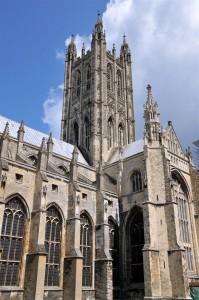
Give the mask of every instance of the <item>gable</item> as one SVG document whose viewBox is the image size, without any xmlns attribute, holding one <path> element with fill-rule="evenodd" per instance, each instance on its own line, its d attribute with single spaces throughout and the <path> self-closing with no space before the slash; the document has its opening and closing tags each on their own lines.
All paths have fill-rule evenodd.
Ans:
<svg viewBox="0 0 199 300">
<path fill-rule="evenodd" d="M 176 134 L 172 124 L 170 121 L 166 130 L 163 134 L 165 146 L 167 147 L 168 151 L 176 155 L 181 157 L 181 158 L 185 159 L 185 157 L 183 149 Z"/>
</svg>

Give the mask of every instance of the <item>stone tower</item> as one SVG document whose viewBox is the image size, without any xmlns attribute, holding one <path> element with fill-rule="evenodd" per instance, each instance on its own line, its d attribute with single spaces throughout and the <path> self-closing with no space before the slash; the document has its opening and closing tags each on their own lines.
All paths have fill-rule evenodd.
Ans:
<svg viewBox="0 0 199 300">
<path fill-rule="evenodd" d="M 77 51 L 73 36 L 66 52 L 65 76 L 64 89 L 64 95 L 61 130 L 61 139 L 70 143 L 76 144 L 91 165 L 97 166 L 99 162 L 106 162 L 114 149 L 122 145 L 126 145 L 135 140 L 134 114 L 132 88 L 131 53 L 124 35 L 119 58 L 116 57 L 116 51 L 114 45 L 112 51 L 107 51 L 106 46 L 106 38 L 102 23 L 100 19 L 99 15 L 92 35 L 91 50 L 86 52 L 83 44 L 81 58 L 77 56 Z"/>
</svg>

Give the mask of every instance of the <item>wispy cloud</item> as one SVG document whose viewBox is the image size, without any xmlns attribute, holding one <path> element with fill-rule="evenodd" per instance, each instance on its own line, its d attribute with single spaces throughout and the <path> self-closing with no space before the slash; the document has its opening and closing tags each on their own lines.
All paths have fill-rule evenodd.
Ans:
<svg viewBox="0 0 199 300">
<path fill-rule="evenodd" d="M 81 56 L 81 52 L 83 44 L 84 44 L 85 50 L 86 51 L 90 49 L 91 39 L 91 35 L 86 35 L 80 36 L 78 33 L 75 37 L 74 35 L 74 41 L 76 45 L 77 51 L 77 56 Z M 67 48 L 71 40 L 71 37 L 68 37 L 65 42 L 65 46 L 66 44 Z"/>
<path fill-rule="evenodd" d="M 56 59 L 61 60 L 63 60 L 64 62 L 65 58 L 65 54 L 63 50 L 58 49 L 57 48 L 55 52 L 56 54 Z"/>
</svg>

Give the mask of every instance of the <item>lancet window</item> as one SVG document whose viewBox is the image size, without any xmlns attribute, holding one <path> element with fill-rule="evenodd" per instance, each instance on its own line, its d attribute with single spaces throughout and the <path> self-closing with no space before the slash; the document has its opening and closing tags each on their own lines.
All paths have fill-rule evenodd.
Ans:
<svg viewBox="0 0 199 300">
<path fill-rule="evenodd" d="M 118 97 L 121 97 L 122 91 L 122 82 L 121 77 L 121 73 L 118 69 L 117 74 L 117 93 Z"/>
<path fill-rule="evenodd" d="M 74 140 L 76 145 L 78 146 L 79 142 L 78 144 L 79 138 L 79 127 L 77 122 L 75 122 L 74 125 Z"/>
<path fill-rule="evenodd" d="M 118 127 L 118 141 L 119 145 L 121 145 L 122 147 L 123 143 L 123 127 L 121 123 L 120 123 Z"/>
<path fill-rule="evenodd" d="M 84 212 L 82 215 L 81 213 L 81 219 L 80 238 L 80 249 L 82 253 L 83 257 L 83 261 L 82 280 L 82 286 L 86 287 L 87 286 L 92 286 L 92 228 L 91 223 L 88 217 Z"/>
<path fill-rule="evenodd" d="M 2 252 L 0 262 L 0 286 L 19 286 L 19 275 L 22 261 L 23 245 L 24 233 L 24 229 L 26 218 L 26 213 L 25 208 L 21 200 L 15 197 L 6 203 L 5 207 L 1 235 L 1 244 Z"/>
<path fill-rule="evenodd" d="M 80 95 L 81 81 L 81 74 L 80 70 L 77 70 L 76 73 L 76 95 L 79 96 Z"/>
<path fill-rule="evenodd" d="M 108 120 L 108 125 L 107 123 L 108 127 L 107 129 L 108 137 L 108 149 L 111 149 L 113 146 L 113 122 L 111 116 Z"/>
<path fill-rule="evenodd" d="M 110 64 L 108 64 L 107 67 L 107 89 L 108 91 L 112 91 L 113 90 L 112 77 L 112 68 Z"/>
<path fill-rule="evenodd" d="M 84 134 L 85 146 L 89 151 L 90 138 L 90 134 L 89 121 L 87 117 L 86 116 L 84 123 Z"/>
<path fill-rule="evenodd" d="M 89 63 L 86 68 L 86 89 L 89 90 L 91 86 L 91 67 Z"/>
<path fill-rule="evenodd" d="M 140 171 L 136 170 L 137 171 L 134 171 L 131 177 L 132 182 L 133 192 L 138 192 L 142 190 L 143 189 L 142 176 Z"/>
<path fill-rule="evenodd" d="M 115 223 L 110 217 L 108 221 L 109 227 L 109 248 L 110 254 L 113 260 L 112 263 L 113 281 L 113 286 L 116 287 L 119 285 L 119 277 L 118 258 L 118 252 L 119 246 L 118 244 L 119 240 L 118 227 Z"/>
<path fill-rule="evenodd" d="M 46 262 L 45 281 L 45 286 L 59 286 L 60 264 L 60 256 L 61 234 L 61 217 L 59 211 L 53 206 L 52 206 L 47 209 L 46 225 L 45 232 L 45 247 L 47 254 Z"/>
</svg>

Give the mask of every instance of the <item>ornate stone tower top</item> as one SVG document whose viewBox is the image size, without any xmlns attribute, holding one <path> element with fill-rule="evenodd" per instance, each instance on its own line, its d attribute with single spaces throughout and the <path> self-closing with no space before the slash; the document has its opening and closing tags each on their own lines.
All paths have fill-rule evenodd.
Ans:
<svg viewBox="0 0 199 300">
<path fill-rule="evenodd" d="M 81 57 L 76 58 L 77 52 L 73 36 L 66 52 L 66 58 L 63 105 L 62 116 L 61 139 L 77 146 L 90 164 L 96 166 L 100 163 L 106 162 L 115 148 L 130 143 L 135 140 L 134 116 L 132 86 L 131 56 L 129 47 L 124 36 L 119 59 L 116 56 L 116 50 L 114 45 L 112 51 L 107 51 L 106 46 L 106 37 L 103 28 L 103 24 L 100 18 L 99 13 L 92 36 L 91 50 L 86 52 L 84 45 L 82 46 Z"/>
<path fill-rule="evenodd" d="M 147 100 L 145 105 L 144 106 L 144 110 L 145 126 L 145 130 L 144 134 L 145 142 L 160 141 L 160 136 L 161 130 L 159 118 L 158 106 L 157 102 L 154 102 L 150 85 L 148 85 L 147 88 Z"/>
</svg>

